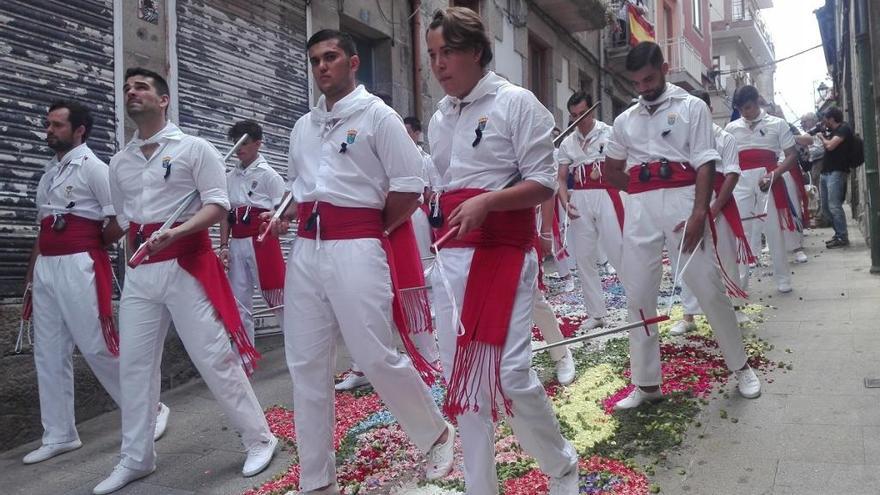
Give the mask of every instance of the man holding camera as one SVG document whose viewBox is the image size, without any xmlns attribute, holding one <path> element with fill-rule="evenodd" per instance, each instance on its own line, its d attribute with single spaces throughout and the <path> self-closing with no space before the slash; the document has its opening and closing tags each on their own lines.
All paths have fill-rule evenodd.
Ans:
<svg viewBox="0 0 880 495">
<path fill-rule="evenodd" d="M 846 216 L 842 205 L 845 197 L 847 176 L 850 167 L 849 152 L 854 140 L 853 130 L 847 123 L 843 122 L 843 114 L 839 107 L 832 106 L 823 114 L 823 122 L 826 129 L 825 133 L 818 134 L 825 150 L 820 181 L 820 194 L 823 214 L 831 220 L 834 231 L 834 235 L 830 241 L 826 242 L 826 247 L 830 249 L 849 246 Z"/>
</svg>

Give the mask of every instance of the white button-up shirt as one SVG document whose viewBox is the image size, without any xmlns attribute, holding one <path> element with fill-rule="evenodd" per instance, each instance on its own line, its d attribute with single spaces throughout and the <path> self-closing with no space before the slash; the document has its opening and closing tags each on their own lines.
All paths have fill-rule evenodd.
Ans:
<svg viewBox="0 0 880 495">
<path fill-rule="evenodd" d="M 39 181 L 36 193 L 36 203 L 38 211 L 38 222 L 49 215 L 69 213 L 92 220 L 101 220 L 106 217 L 115 215 L 109 187 L 109 170 L 106 164 L 97 157 L 87 145 L 83 143 L 69 151 L 59 160 L 54 156 L 47 165 L 46 171 Z"/>
<path fill-rule="evenodd" d="M 788 124 L 782 119 L 768 114 L 762 109 L 760 114 L 754 122 L 754 128 L 750 128 L 750 122 L 742 117 L 728 124 L 724 129 L 735 137 L 739 151 L 754 149 L 769 150 L 780 154 L 786 149 L 795 146 L 795 140 Z"/>
<path fill-rule="evenodd" d="M 441 184 L 441 180 L 431 157 L 423 148 L 421 144 L 418 144 L 417 146 L 422 156 L 422 177 L 428 187 L 435 189 L 439 188 Z"/>
<path fill-rule="evenodd" d="M 343 207 L 363 207 L 380 209 L 384 207 L 388 192 L 422 193 L 424 189 L 422 158 L 415 144 L 409 136 L 399 115 L 379 98 L 371 94 L 362 86 L 358 86 L 355 90 L 334 104 L 331 111 L 327 111 L 325 97 L 321 96 L 316 107 L 297 121 L 291 133 L 288 169 L 288 176 L 295 202 L 322 201 Z"/>
<path fill-rule="evenodd" d="M 559 148 L 557 160 L 560 165 L 573 165 L 578 167 L 605 159 L 605 149 L 612 133 L 612 127 L 596 119 L 594 126 L 585 136 L 577 129 L 564 139 Z"/>
<path fill-rule="evenodd" d="M 518 176 L 525 180 L 531 180 L 555 191 L 557 186 L 556 173 L 557 168 L 553 158 L 552 130 L 554 126 L 553 117 L 531 92 L 511 83 L 489 71 L 463 100 L 448 95 L 441 100 L 428 128 L 428 136 L 434 164 L 441 178 L 445 190 L 476 188 L 491 190 L 501 190 Z M 482 136 L 475 146 L 478 128 Z"/>
<path fill-rule="evenodd" d="M 266 209 L 274 209 L 275 205 L 279 204 L 286 189 L 285 182 L 279 173 L 270 166 L 260 153 L 249 166 L 244 168 L 239 164 L 227 174 L 227 180 L 229 199 L 232 208 L 247 206 Z"/>
<path fill-rule="evenodd" d="M 110 187 L 118 222 L 123 229 L 127 229 L 130 221 L 142 224 L 161 223 L 167 220 L 180 204 L 180 200 L 193 190 L 199 190 L 199 199 L 193 202 L 180 218 L 181 222 L 191 218 L 204 204 L 216 204 L 227 210 L 230 208 L 227 191 L 226 172 L 221 155 L 209 142 L 201 138 L 185 134 L 175 125 L 169 122 L 164 128 L 151 138 L 143 141 L 136 133 L 133 139 L 110 160 Z M 150 143 L 160 143 L 148 160 L 139 147 Z"/>
<path fill-rule="evenodd" d="M 716 164 L 716 171 L 725 175 L 733 173 L 741 176 L 741 169 L 739 163 L 739 158 L 736 139 L 729 133 L 716 124 L 713 124 L 713 129 L 717 150 L 721 156 L 721 162 Z"/>
<path fill-rule="evenodd" d="M 670 161 L 690 163 L 695 169 L 711 161 L 719 160 L 720 156 L 715 147 L 711 115 L 707 105 L 702 100 L 691 95 L 677 86 L 667 83 L 664 93 L 655 101 L 647 102 L 642 98 L 616 118 L 613 126 L 612 137 L 606 148 L 606 157 L 626 161 L 626 170 L 644 163 L 654 162 L 664 158 Z M 647 105 L 659 105 L 653 114 L 648 111 Z"/>
</svg>

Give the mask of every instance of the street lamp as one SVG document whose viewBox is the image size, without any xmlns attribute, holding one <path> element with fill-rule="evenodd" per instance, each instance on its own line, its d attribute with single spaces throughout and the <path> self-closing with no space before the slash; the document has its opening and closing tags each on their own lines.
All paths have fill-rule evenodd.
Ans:
<svg viewBox="0 0 880 495">
<path fill-rule="evenodd" d="M 827 96 L 828 92 L 831 88 L 825 84 L 824 80 L 823 82 L 821 82 L 817 88 L 817 90 L 820 100 L 825 100 Z"/>
</svg>

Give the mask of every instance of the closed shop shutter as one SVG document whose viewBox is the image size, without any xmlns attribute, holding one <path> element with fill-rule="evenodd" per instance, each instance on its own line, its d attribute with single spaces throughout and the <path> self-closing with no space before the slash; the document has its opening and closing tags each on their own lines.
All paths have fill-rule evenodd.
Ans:
<svg viewBox="0 0 880 495">
<path fill-rule="evenodd" d="M 87 105 L 94 115 L 95 125 L 87 144 L 106 163 L 115 151 L 115 128 L 112 0 L 3 0 L 0 10 L 0 102 L 0 298 L 20 298 L 27 261 L 37 232 L 35 201 L 36 186 L 53 152 L 45 145 L 43 124 L 48 106 L 53 100 L 63 98 L 75 99 Z"/>
<path fill-rule="evenodd" d="M 225 138 L 229 127 L 236 120 L 251 119 L 261 124 L 264 130 L 263 153 L 269 163 L 286 178 L 289 133 L 296 120 L 308 110 L 308 76 L 305 49 L 306 35 L 305 0 L 228 0 L 207 2 L 198 0 L 177 0 L 177 50 L 179 122 L 183 131 L 209 139 L 223 154 L 232 146 Z M 274 317 L 256 319 L 257 334 L 269 332 L 276 323 Z M 254 309 L 258 310 L 266 307 L 259 293 L 255 292 Z M 286 254 L 290 244 L 290 238 L 282 242 Z"/>
</svg>

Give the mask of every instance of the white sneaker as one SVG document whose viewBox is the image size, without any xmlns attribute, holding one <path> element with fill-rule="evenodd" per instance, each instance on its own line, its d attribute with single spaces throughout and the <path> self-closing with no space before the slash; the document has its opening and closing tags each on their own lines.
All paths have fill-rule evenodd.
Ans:
<svg viewBox="0 0 880 495">
<path fill-rule="evenodd" d="M 364 386 L 369 385 L 370 383 L 369 379 L 364 375 L 352 371 L 347 373 L 343 380 L 338 383 L 334 387 L 336 391 L 346 391 L 355 389 Z"/>
<path fill-rule="evenodd" d="M 569 385 L 574 381 L 576 372 L 575 368 L 575 364 L 570 350 L 566 349 L 566 355 L 561 359 L 555 363 L 557 380 L 563 385 Z"/>
<path fill-rule="evenodd" d="M 433 445 L 427 454 L 428 463 L 426 470 L 426 480 L 433 481 L 443 478 L 452 470 L 454 459 L 454 453 L 455 429 L 450 423 L 446 422 L 446 426 L 448 434 L 447 439 L 444 443 Z"/>
<path fill-rule="evenodd" d="M 779 292 L 782 293 L 789 293 L 793 290 L 789 282 L 779 282 L 777 286 Z"/>
<path fill-rule="evenodd" d="M 574 465 L 568 473 L 558 478 L 550 477 L 549 490 L 550 495 L 577 495 L 579 492 L 579 468 L 577 464 Z"/>
<path fill-rule="evenodd" d="M 622 410 L 636 408 L 645 402 L 654 403 L 664 398 L 660 389 L 653 392 L 649 392 L 643 391 L 640 387 L 636 386 L 628 396 L 615 404 L 613 409 L 617 411 Z"/>
<path fill-rule="evenodd" d="M 735 313 L 737 323 L 741 326 L 747 324 L 751 322 L 750 318 L 744 313 L 742 311 L 736 310 Z"/>
<path fill-rule="evenodd" d="M 155 467 L 147 470 L 139 470 L 128 468 L 119 463 L 114 468 L 110 475 L 96 486 L 93 490 L 93 495 L 105 495 L 116 491 L 124 487 L 134 481 L 147 476 L 151 474 L 155 471 Z"/>
<path fill-rule="evenodd" d="M 579 331 L 583 332 L 587 332 L 597 328 L 604 327 L 605 324 L 603 318 L 592 318 L 592 317 L 583 321 L 579 327 Z"/>
<path fill-rule="evenodd" d="M 693 321 L 681 320 L 675 323 L 670 329 L 669 334 L 675 336 L 680 336 L 697 329 L 697 325 Z"/>
<path fill-rule="evenodd" d="M 605 271 L 607 275 L 613 275 L 617 274 L 616 269 L 609 263 L 611 262 L 606 262 L 604 265 Z"/>
<path fill-rule="evenodd" d="M 278 442 L 276 437 L 272 435 L 269 441 L 260 444 L 248 450 L 247 457 L 242 469 L 242 475 L 245 477 L 251 477 L 263 471 L 270 463 L 275 453 Z"/>
<path fill-rule="evenodd" d="M 155 441 L 161 438 L 165 432 L 167 425 L 168 419 L 170 414 L 170 410 L 165 404 L 160 402 L 154 432 L 154 441 Z"/>
<path fill-rule="evenodd" d="M 761 251 L 762 254 L 768 254 L 770 251 L 769 245 L 764 245 Z"/>
<path fill-rule="evenodd" d="M 574 280 L 572 276 L 570 276 L 565 279 L 565 283 L 564 284 L 560 290 L 562 292 L 572 292 L 576 289 L 575 288 Z"/>
<path fill-rule="evenodd" d="M 808 258 L 806 254 L 802 251 L 796 251 L 795 254 L 794 258 L 794 262 L 799 264 L 806 263 L 808 262 Z"/>
<path fill-rule="evenodd" d="M 753 370 L 749 367 L 745 368 L 747 369 L 734 371 L 738 382 L 738 390 L 743 397 L 751 399 L 756 398 L 761 395 L 761 383 Z"/>
<path fill-rule="evenodd" d="M 82 442 L 78 439 L 73 441 L 60 443 L 42 445 L 37 449 L 27 454 L 23 459 L 23 464 L 32 464 L 44 461 L 56 456 L 82 447 Z"/>
</svg>

